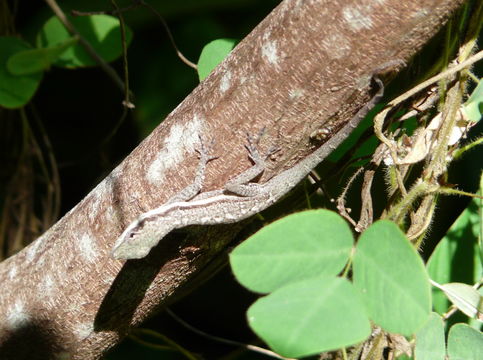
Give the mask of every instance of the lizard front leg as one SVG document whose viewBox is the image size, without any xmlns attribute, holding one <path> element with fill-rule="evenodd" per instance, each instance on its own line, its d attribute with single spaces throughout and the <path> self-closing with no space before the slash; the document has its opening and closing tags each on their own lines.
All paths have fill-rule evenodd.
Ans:
<svg viewBox="0 0 483 360">
<path fill-rule="evenodd" d="M 179 192 L 170 198 L 165 204 L 183 201 L 188 201 L 194 198 L 198 194 L 199 194 L 204 183 L 205 175 L 205 171 L 207 163 L 212 160 L 218 158 L 215 156 L 208 155 L 214 143 L 213 139 L 209 144 L 209 148 L 206 147 L 203 140 L 200 135 L 200 149 L 196 151 L 198 152 L 200 157 L 198 167 L 196 172 L 194 181 Z"/>
</svg>

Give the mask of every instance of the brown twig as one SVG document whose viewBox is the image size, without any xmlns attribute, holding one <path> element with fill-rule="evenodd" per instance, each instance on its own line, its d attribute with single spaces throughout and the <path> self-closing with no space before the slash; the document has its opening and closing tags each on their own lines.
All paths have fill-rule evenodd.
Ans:
<svg viewBox="0 0 483 360">
<path fill-rule="evenodd" d="M 243 343 L 236 341 L 227 339 L 209 334 L 191 325 L 179 317 L 167 307 L 166 312 L 180 324 L 189 330 L 201 336 L 218 342 L 223 343 L 234 346 L 241 347 L 254 352 L 260 353 L 273 358 L 285 360 L 294 360 L 296 359 L 286 358 L 281 356 L 267 349 L 252 345 Z"/>
<path fill-rule="evenodd" d="M 361 166 L 356 172 L 352 175 L 347 184 L 344 188 L 340 196 L 337 198 L 336 203 L 336 207 L 340 215 L 343 217 L 352 224 L 353 227 L 356 227 L 356 223 L 349 214 L 351 210 L 345 207 L 346 203 L 345 199 L 348 191 L 352 184 L 355 179 L 362 173 L 363 169 Z"/>
<path fill-rule="evenodd" d="M 146 7 L 154 13 L 158 18 L 161 22 L 169 38 L 172 45 L 175 50 L 178 57 L 186 64 L 196 70 L 197 70 L 197 65 L 186 58 L 181 52 L 178 48 L 176 44 L 173 36 L 171 32 L 167 23 L 160 13 L 151 5 L 143 0 L 139 0 L 140 4 Z"/>
<path fill-rule="evenodd" d="M 119 18 L 121 34 L 121 38 L 123 58 L 124 81 L 125 85 L 124 90 L 125 98 L 122 104 L 127 108 L 131 109 L 136 106 L 131 102 L 130 98 L 129 79 L 128 61 L 127 52 L 127 45 L 125 23 L 124 18 L 122 14 L 119 10 L 119 8 L 115 0 L 111 0 L 111 3 L 117 12 L 117 17 Z M 116 128 L 118 128 L 119 124 Z"/>
</svg>

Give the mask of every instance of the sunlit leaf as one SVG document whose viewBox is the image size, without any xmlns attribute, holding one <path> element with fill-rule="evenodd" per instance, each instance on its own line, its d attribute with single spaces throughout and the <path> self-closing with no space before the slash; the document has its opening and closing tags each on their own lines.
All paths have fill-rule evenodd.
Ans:
<svg viewBox="0 0 483 360">
<path fill-rule="evenodd" d="M 301 357 L 341 348 L 360 342 L 370 335 L 371 329 L 364 307 L 357 292 L 346 279 L 327 276 L 293 283 L 281 288 L 270 294 L 256 301 L 249 309 L 247 313 L 249 323 L 252 329 L 276 352 L 287 357 Z"/>
<path fill-rule="evenodd" d="M 66 50 L 77 42 L 78 38 L 70 38 L 51 47 L 43 48 L 38 48 L 21 51 L 11 56 L 7 62 L 7 67 L 10 72 L 15 75 L 26 75 L 49 69 L 51 66 Z"/>
<path fill-rule="evenodd" d="M 218 39 L 211 42 L 204 46 L 199 58 L 198 63 L 198 69 L 197 69 L 200 81 L 207 77 L 216 66 L 223 61 L 223 60 L 230 52 L 235 46 L 237 40 L 233 39 L 228 39 Z"/>
<path fill-rule="evenodd" d="M 448 336 L 448 352 L 449 360 L 479 360 L 483 359 L 483 334 L 479 331 L 476 330 L 465 324 L 459 323 L 451 327 Z"/>
<path fill-rule="evenodd" d="M 341 271 L 348 260 L 353 244 L 352 232 L 344 219 L 337 214 L 326 210 L 313 210 L 293 214 L 266 226 L 237 247 L 230 255 L 230 264 L 237 279 L 242 285 L 255 292 L 267 293 L 291 282 L 323 275 L 336 275 Z"/>
<path fill-rule="evenodd" d="M 448 283 L 450 284 L 437 285 L 438 288 L 442 290 L 453 304 L 461 311 L 468 316 L 483 321 L 483 297 L 476 289 L 469 285 L 461 283 Z"/>
<path fill-rule="evenodd" d="M 422 259 L 397 226 L 393 222 L 383 220 L 375 223 L 362 234 L 356 247 L 353 264 L 354 284 L 359 290 L 368 309 L 370 318 L 378 325 L 390 332 L 402 334 L 408 336 L 414 333 L 427 321 L 431 307 L 431 297 L 429 280 Z"/>
<path fill-rule="evenodd" d="M 110 62 L 118 58 L 122 53 L 122 42 L 119 21 L 117 17 L 106 15 L 94 15 L 90 16 L 69 17 L 75 28 L 94 49 L 106 62 Z M 55 15 L 49 19 L 44 25 L 38 35 L 37 40 L 37 46 L 46 48 L 54 46 L 67 40 L 71 35 Z M 54 65 L 71 68 L 98 65 L 79 43 L 61 54 Z M 126 26 L 126 41 L 128 45 L 132 38 L 132 31 Z"/>
<path fill-rule="evenodd" d="M 445 360 L 446 350 L 445 342 L 444 325 L 441 316 L 432 312 L 428 320 L 424 325 L 416 334 L 416 338 L 415 355 L 417 359 L 430 360 Z"/>
</svg>

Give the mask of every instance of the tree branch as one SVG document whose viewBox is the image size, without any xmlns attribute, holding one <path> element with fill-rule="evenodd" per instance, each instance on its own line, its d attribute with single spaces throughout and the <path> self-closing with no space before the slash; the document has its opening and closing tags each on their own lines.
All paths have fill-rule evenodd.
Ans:
<svg viewBox="0 0 483 360">
<path fill-rule="evenodd" d="M 400 59 L 407 62 L 441 27 L 463 0 L 309 1 L 285 0 L 242 41 L 225 61 L 204 81 L 105 179 L 74 208 L 40 238 L 22 251 L 0 264 L 1 295 L 0 300 L 0 352 L 5 359 L 43 359 L 68 354 L 74 359 L 96 359 L 121 339 L 131 326 L 136 326 L 179 294 L 184 285 L 213 263 L 237 235 L 243 224 L 196 227 L 185 236 L 170 233 L 146 259 L 125 262 L 113 260 L 109 255 L 113 243 L 125 227 L 141 213 L 158 206 L 192 181 L 198 160 L 196 154 L 199 135 L 216 140 L 214 152 L 219 158 L 209 163 L 204 191 L 220 188 L 230 179 L 251 165 L 244 148 L 245 133 L 257 134 L 262 127 L 268 129 L 261 141 L 262 151 L 274 147 L 280 149 L 260 181 L 262 182 L 292 165 L 311 152 L 310 134 L 319 129 L 330 130 L 349 120 L 370 97 L 370 78 L 372 70 L 391 60 Z"/>
</svg>

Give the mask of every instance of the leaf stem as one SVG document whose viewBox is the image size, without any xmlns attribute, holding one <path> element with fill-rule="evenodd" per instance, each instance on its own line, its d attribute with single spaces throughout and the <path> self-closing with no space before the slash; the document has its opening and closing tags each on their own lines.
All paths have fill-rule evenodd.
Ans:
<svg viewBox="0 0 483 360">
<path fill-rule="evenodd" d="M 197 70 L 197 65 L 186 58 L 178 48 L 175 41 L 173 36 L 166 21 L 163 17 L 151 4 L 147 3 L 143 0 L 139 0 L 139 3 L 147 8 L 153 12 L 158 18 L 161 22 L 163 26 L 178 57 L 186 64 L 196 70 Z"/>
</svg>

